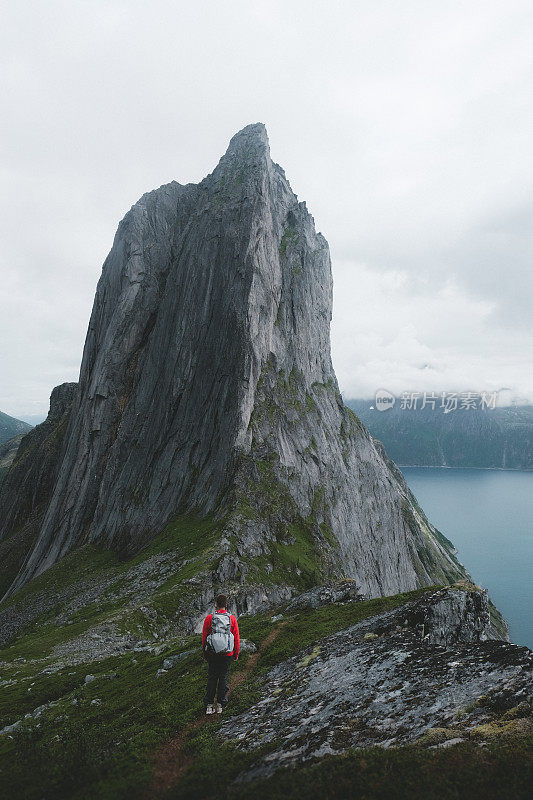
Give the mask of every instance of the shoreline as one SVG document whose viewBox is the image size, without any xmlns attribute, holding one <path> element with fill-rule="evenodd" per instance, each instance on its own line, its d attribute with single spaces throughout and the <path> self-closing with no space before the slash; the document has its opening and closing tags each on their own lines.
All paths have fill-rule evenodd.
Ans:
<svg viewBox="0 0 533 800">
<path fill-rule="evenodd" d="M 411 468 L 422 469 L 437 469 L 460 470 L 475 470 L 507 472 L 533 472 L 533 468 L 525 468 L 493 467 L 458 466 L 438 465 L 404 465 L 397 463 L 396 465 L 401 469 L 407 469 Z"/>
</svg>

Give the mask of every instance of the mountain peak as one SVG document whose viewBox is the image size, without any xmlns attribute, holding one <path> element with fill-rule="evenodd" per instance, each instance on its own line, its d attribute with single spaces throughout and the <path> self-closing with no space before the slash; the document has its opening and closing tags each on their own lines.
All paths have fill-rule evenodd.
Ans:
<svg viewBox="0 0 533 800">
<path fill-rule="evenodd" d="M 266 126 L 262 123 L 258 122 L 246 126 L 235 134 L 231 139 L 226 153 L 235 151 L 240 148 L 254 146 L 265 149 L 269 149 L 269 141 Z"/>
<path fill-rule="evenodd" d="M 256 167 L 268 168 L 270 164 L 270 147 L 266 127 L 261 123 L 255 123 L 245 127 L 233 136 L 224 155 L 221 159 L 215 172 L 228 169 L 233 173 L 237 170 Z"/>
<path fill-rule="evenodd" d="M 256 122 L 235 134 L 215 171 L 198 186 L 172 185 L 150 196 L 151 202 L 135 206 L 120 226 L 100 278 L 88 332 L 80 374 L 50 496 L 37 535 L 13 585 L 14 590 L 80 544 L 94 540 L 127 556 L 139 551 L 178 515 L 215 515 L 221 522 L 221 541 L 233 542 L 210 573 L 215 584 L 246 583 L 246 575 L 262 575 L 262 558 L 274 570 L 279 548 L 305 541 L 306 571 L 290 560 L 277 575 L 283 592 L 326 577 L 351 577 L 369 595 L 389 594 L 461 576 L 463 571 L 411 504 L 407 487 L 376 448 L 367 430 L 343 405 L 330 358 L 332 279 L 328 244 L 315 230 L 313 219 L 270 158 L 266 127 Z M 12 532 L 11 519 L 20 518 L 27 506 L 23 497 L 9 497 L 10 518 L 0 516 L 0 537 Z"/>
</svg>

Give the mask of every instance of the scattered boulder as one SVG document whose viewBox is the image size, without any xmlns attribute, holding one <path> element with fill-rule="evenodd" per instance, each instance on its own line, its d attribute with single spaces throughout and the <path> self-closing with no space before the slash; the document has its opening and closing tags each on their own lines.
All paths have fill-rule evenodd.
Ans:
<svg viewBox="0 0 533 800">
<path fill-rule="evenodd" d="M 116 679 L 117 675 L 116 671 L 111 673 L 103 674 L 96 676 L 92 674 L 85 675 L 85 685 L 97 679 L 104 680 L 111 680 Z"/>
<path fill-rule="evenodd" d="M 190 655 L 196 652 L 196 649 L 190 649 L 169 657 L 163 660 L 163 670 L 169 670 L 182 661 Z"/>
<path fill-rule="evenodd" d="M 360 593 L 354 581 L 348 580 L 328 584 L 316 587 L 294 598 L 287 606 L 287 611 L 303 610 L 308 609 L 315 609 L 327 604 L 334 603 L 340 603 L 358 601 L 365 599 Z"/>
<path fill-rule="evenodd" d="M 252 653 L 257 652 L 257 646 L 252 641 L 245 639 L 240 639 L 240 652 L 247 652 Z"/>
<path fill-rule="evenodd" d="M 21 725 L 22 721 L 23 720 L 19 720 L 14 723 L 10 725 L 5 726 L 4 728 L 0 730 L 0 735 L 4 734 L 8 734 L 14 731 Z"/>
</svg>

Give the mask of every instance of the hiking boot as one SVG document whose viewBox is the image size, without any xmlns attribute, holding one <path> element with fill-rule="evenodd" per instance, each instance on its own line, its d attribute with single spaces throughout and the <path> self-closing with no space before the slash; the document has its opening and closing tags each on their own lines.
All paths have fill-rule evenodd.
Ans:
<svg viewBox="0 0 533 800">
<path fill-rule="evenodd" d="M 216 713 L 221 714 L 223 711 L 223 707 L 220 703 L 216 703 Z"/>
<path fill-rule="evenodd" d="M 215 713 L 215 706 L 212 704 L 208 704 L 206 708 L 206 715 L 210 715 Z"/>
</svg>

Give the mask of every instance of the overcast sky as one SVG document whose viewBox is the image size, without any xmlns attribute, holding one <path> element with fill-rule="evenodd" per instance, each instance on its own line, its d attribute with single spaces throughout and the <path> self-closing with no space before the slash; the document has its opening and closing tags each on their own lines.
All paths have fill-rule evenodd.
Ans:
<svg viewBox="0 0 533 800">
<path fill-rule="evenodd" d="M 263 121 L 268 128 L 273 159 L 283 166 L 295 192 L 307 205 L 331 247 L 335 285 L 333 356 L 341 388 L 347 397 L 370 396 L 379 387 L 400 391 L 496 390 L 506 386 L 517 399 L 533 399 L 533 235 L 533 4 L 529 1 L 376 0 L 253 2 L 110 1 L 18 2 L 4 5 L 0 27 L 1 119 L 0 410 L 21 417 L 46 413 L 50 391 L 57 383 L 76 379 L 97 281 L 119 220 L 141 194 L 171 180 L 198 182 L 213 169 L 232 135 L 248 123 Z"/>
</svg>

